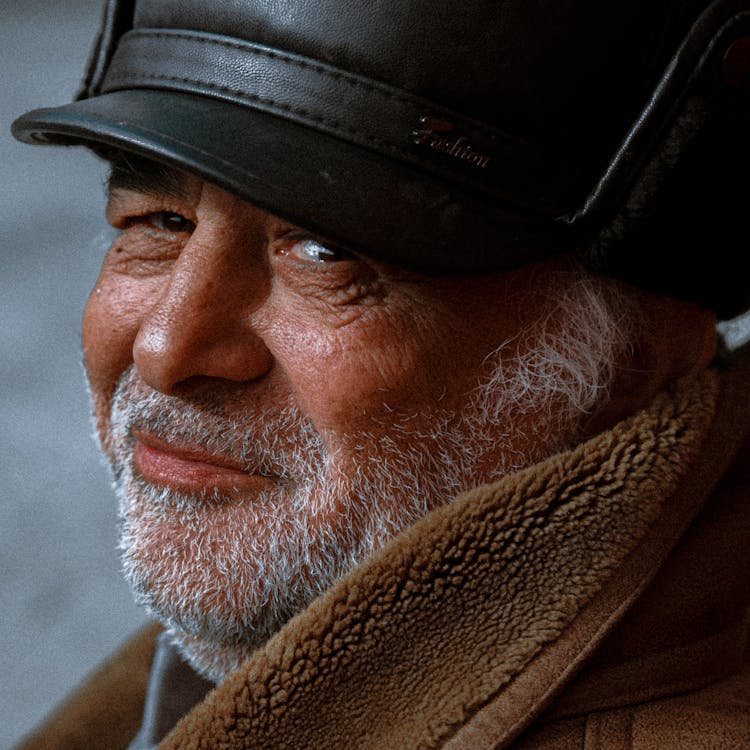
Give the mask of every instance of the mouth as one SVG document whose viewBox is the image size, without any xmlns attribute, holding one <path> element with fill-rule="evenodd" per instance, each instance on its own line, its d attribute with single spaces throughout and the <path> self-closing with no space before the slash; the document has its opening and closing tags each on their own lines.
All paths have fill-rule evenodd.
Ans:
<svg viewBox="0 0 750 750">
<path fill-rule="evenodd" d="M 258 472 L 247 471 L 240 463 L 197 447 L 188 445 L 174 445 L 150 433 L 134 430 L 135 446 L 135 465 L 142 477 L 152 484 L 191 494 L 216 492 L 230 496 L 267 489 L 278 484 L 280 477 Z"/>
</svg>

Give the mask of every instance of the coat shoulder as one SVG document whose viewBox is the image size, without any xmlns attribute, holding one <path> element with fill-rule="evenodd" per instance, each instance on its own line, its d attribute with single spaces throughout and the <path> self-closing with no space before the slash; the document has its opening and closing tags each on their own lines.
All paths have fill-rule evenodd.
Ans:
<svg viewBox="0 0 750 750">
<path fill-rule="evenodd" d="M 538 726 L 514 745 L 512 750 L 686 750 L 739 750 L 750 747 L 750 663 L 740 673 L 732 675 L 704 688 L 668 698 L 612 710 L 594 712 L 587 715 L 549 722 Z"/>
</svg>

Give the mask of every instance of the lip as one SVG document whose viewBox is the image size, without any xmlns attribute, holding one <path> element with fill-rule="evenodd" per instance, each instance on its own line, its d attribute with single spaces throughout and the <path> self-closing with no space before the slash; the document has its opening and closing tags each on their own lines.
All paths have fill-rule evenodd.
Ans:
<svg viewBox="0 0 750 750">
<path fill-rule="evenodd" d="M 236 462 L 223 456 L 214 454 L 199 448 L 187 445 L 173 445 L 149 433 L 134 431 L 135 443 L 135 464 L 142 477 L 153 484 L 192 494 L 208 491 L 215 491 L 232 496 L 243 492 L 256 492 L 276 483 L 277 477 L 246 471 Z"/>
</svg>

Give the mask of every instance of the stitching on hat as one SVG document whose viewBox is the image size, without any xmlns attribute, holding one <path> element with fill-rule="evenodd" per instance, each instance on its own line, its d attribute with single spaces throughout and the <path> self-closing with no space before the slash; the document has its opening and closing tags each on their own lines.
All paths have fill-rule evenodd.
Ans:
<svg viewBox="0 0 750 750">
<path fill-rule="evenodd" d="M 254 48 L 251 42 L 244 44 L 221 39 L 207 38 L 194 34 L 178 31 L 167 33 L 145 29 L 130 31 L 131 38 L 137 36 L 165 39 L 181 38 L 207 45 L 216 45 L 238 50 L 250 54 L 280 60 L 288 64 L 302 68 L 312 70 L 335 80 L 341 80 L 353 87 L 358 87 L 369 91 L 376 92 L 386 97 L 405 104 L 417 105 L 417 99 L 408 97 L 394 91 L 384 84 L 370 81 L 365 81 L 338 70 L 333 70 L 319 63 L 314 63 L 285 54 L 277 51 Z"/>
<path fill-rule="evenodd" d="M 388 144 L 383 144 L 398 153 L 402 153 L 408 162 L 427 168 L 452 180 L 462 186 L 486 191 L 490 195 L 495 195 L 503 200 L 508 200 L 507 196 L 497 192 L 491 183 L 481 183 L 470 179 L 461 174 L 442 169 L 436 166 L 435 163 L 416 158 L 413 154 L 401 150 Z M 163 140 L 186 146 L 197 153 L 216 159 L 230 172 L 244 176 L 254 177 L 252 172 L 234 163 L 217 156 L 213 153 L 199 147 L 144 125 L 139 123 L 138 128 L 143 132 L 152 134 Z"/>
<path fill-rule="evenodd" d="M 136 74 L 118 73 L 109 71 L 104 82 L 104 89 L 111 91 L 118 88 L 128 88 L 156 81 L 179 83 L 227 94 L 244 101 L 258 103 L 273 111 L 290 113 L 311 124 L 317 124 L 335 135 L 347 136 L 396 155 L 410 163 L 427 169 L 462 185 L 480 190 L 507 200 L 505 191 L 498 192 L 493 180 L 488 181 L 473 179 L 461 171 L 457 171 L 391 141 L 385 140 L 337 119 L 333 119 L 307 109 L 239 89 L 193 78 L 141 72 Z M 429 110 L 432 114 L 453 119 L 458 124 L 464 122 L 475 131 L 512 142 L 525 143 L 509 134 L 490 128 L 417 97 L 409 97 L 395 93 L 384 84 L 359 80 L 344 73 L 330 70 L 322 65 L 288 57 L 275 51 L 251 48 L 251 42 L 246 45 L 222 39 L 207 38 L 194 34 L 177 31 L 169 33 L 146 29 L 129 32 L 130 38 L 137 36 L 147 39 L 171 39 L 180 38 L 208 45 L 218 45 L 265 57 L 315 71 L 334 80 L 342 80 L 351 86 L 360 88 L 416 109 Z"/>
<path fill-rule="evenodd" d="M 152 74 L 143 74 L 139 76 L 109 76 L 107 83 L 118 81 L 129 86 L 135 85 L 141 80 L 145 83 L 156 80 L 170 81 L 200 86 L 235 95 L 251 101 L 256 101 L 283 111 L 290 112 L 327 126 L 332 132 L 347 132 L 351 135 L 362 138 L 371 143 L 382 147 L 400 156 L 408 163 L 422 167 L 466 187 L 477 189 L 505 200 L 508 196 L 503 192 L 498 190 L 492 181 L 485 182 L 473 179 L 461 173 L 446 169 L 433 160 L 421 158 L 414 153 L 401 148 L 362 131 L 349 127 L 340 127 L 338 121 L 331 121 L 322 116 L 313 114 L 287 104 L 228 88 L 192 79 Z M 160 133 L 160 137 L 165 137 L 175 142 L 182 143 L 180 140 Z M 155 132 L 143 126 L 138 126 L 145 131 Z M 234 166 L 241 174 L 246 171 Z M 191 147 L 202 153 L 206 153 L 192 145 Z M 106 86 L 108 90 L 114 90 L 110 86 Z"/>
<path fill-rule="evenodd" d="M 420 113 L 449 119 L 459 126 L 469 127 L 480 139 L 499 140 L 522 147 L 534 147 L 535 145 L 474 120 L 455 113 L 428 100 L 395 91 L 388 85 L 375 81 L 363 80 L 320 63 L 297 58 L 275 50 L 259 49 L 251 42 L 244 43 L 177 30 L 168 32 L 154 29 L 130 30 L 126 36 L 137 44 L 138 39 L 172 40 L 182 39 L 208 46 L 221 46 L 309 70 L 335 81 L 342 81 L 350 86 L 414 109 L 415 124 Z M 298 106 L 248 92 L 244 90 L 193 78 L 140 72 L 135 75 L 111 73 L 106 76 L 105 85 L 118 83 L 125 87 L 134 85 L 138 81 L 172 81 L 228 94 L 243 101 L 258 103 L 272 111 L 290 113 L 311 124 L 316 124 L 335 135 L 349 136 L 364 145 L 370 145 L 405 159 L 410 163 L 430 169 L 462 184 L 493 192 L 492 182 L 468 177 L 424 155 L 419 155 L 393 139 L 387 140 L 339 119 L 332 119 L 323 114 Z"/>
<path fill-rule="evenodd" d="M 113 88 L 112 84 L 126 84 L 130 86 L 143 82 L 158 80 L 189 84 L 202 87 L 229 94 L 249 101 L 261 103 L 284 112 L 289 112 L 314 122 L 324 125 L 334 131 L 343 132 L 366 140 L 370 142 L 411 158 L 411 154 L 404 149 L 361 130 L 302 108 L 265 97 L 205 81 L 183 77 L 142 73 L 135 76 L 128 75 L 124 76 L 110 75 L 107 80 L 109 91 Z"/>
<path fill-rule="evenodd" d="M 127 39 L 148 38 L 170 40 L 183 39 L 209 46 L 214 45 L 238 50 L 250 55 L 281 61 L 282 63 L 313 71 L 336 81 L 343 81 L 353 88 L 358 88 L 423 112 L 428 111 L 436 116 L 448 118 L 458 124 L 460 123 L 487 138 L 500 138 L 522 144 L 528 143 L 515 136 L 453 111 L 431 101 L 399 91 L 384 83 L 363 79 L 323 64 L 299 58 L 279 51 L 259 48 L 252 42 L 240 43 L 221 38 L 207 37 L 193 33 L 176 30 L 168 33 L 151 29 L 136 29 L 128 32 Z M 241 90 L 236 94 L 245 94 Z"/>
<path fill-rule="evenodd" d="M 128 88 L 142 83 L 148 85 L 149 81 L 159 81 L 181 83 L 210 89 L 232 95 L 251 102 L 257 102 L 279 111 L 290 112 L 310 121 L 327 127 L 332 133 L 348 134 L 398 155 L 408 163 L 424 168 L 466 187 L 476 189 L 504 200 L 509 200 L 506 192 L 498 189 L 492 180 L 484 181 L 474 179 L 460 172 L 448 169 L 434 160 L 424 158 L 411 151 L 383 140 L 366 132 L 325 117 L 291 105 L 268 98 L 196 79 L 158 74 L 123 75 L 119 76 L 110 74 L 106 78 L 106 91 L 112 91 L 118 88 L 112 84 L 119 83 Z"/>
</svg>

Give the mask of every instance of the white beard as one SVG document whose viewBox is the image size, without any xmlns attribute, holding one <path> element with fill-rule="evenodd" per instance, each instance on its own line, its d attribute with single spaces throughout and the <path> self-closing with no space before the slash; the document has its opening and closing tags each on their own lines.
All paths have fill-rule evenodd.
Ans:
<svg viewBox="0 0 750 750">
<path fill-rule="evenodd" d="M 511 356 L 517 342 L 507 342 L 494 354 L 494 373 L 466 397 L 466 406 L 459 415 L 436 409 L 429 416 L 430 430 L 414 432 L 408 415 L 393 415 L 386 434 L 359 431 L 347 437 L 346 450 L 330 454 L 310 422 L 293 405 L 280 409 L 240 408 L 227 395 L 191 402 L 154 392 L 141 381 L 133 366 L 122 377 L 113 400 L 111 461 L 121 514 L 121 547 L 125 573 L 139 602 L 162 621 L 193 666 L 208 679 L 220 681 L 298 612 L 394 535 L 460 492 L 534 462 L 575 442 L 586 417 L 605 399 L 614 364 L 633 338 L 631 308 L 608 287 L 586 277 L 565 278 L 553 295 L 558 307 L 523 339 L 535 342 Z M 144 429 L 172 443 L 184 442 L 239 460 L 250 473 L 271 473 L 284 479 L 274 487 L 244 500 L 207 494 L 198 497 L 156 487 L 136 474 L 133 429 Z M 511 426 L 536 414 L 531 436 L 535 449 L 519 453 Z"/>
</svg>

